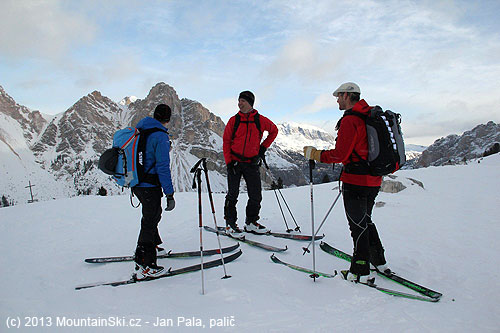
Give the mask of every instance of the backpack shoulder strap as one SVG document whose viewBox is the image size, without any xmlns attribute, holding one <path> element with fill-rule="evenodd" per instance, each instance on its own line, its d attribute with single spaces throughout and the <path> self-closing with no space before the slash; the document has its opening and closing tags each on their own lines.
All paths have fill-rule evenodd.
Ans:
<svg viewBox="0 0 500 333">
<path fill-rule="evenodd" d="M 356 116 L 364 120 L 369 116 L 358 112 L 357 112 L 350 110 L 347 111 L 345 111 L 343 116 L 342 119 L 345 116 L 352 115 Z"/>
<path fill-rule="evenodd" d="M 258 111 L 254 116 L 254 122 L 260 134 L 262 135 L 260 120 L 260 117 Z"/>
<path fill-rule="evenodd" d="M 234 140 L 236 132 L 240 124 L 241 120 L 241 117 L 238 112 L 235 116 L 235 121 L 233 126 L 232 139 L 233 140 Z"/>
<path fill-rule="evenodd" d="M 232 136 L 232 140 L 234 140 L 235 135 L 238 128 L 241 122 L 241 117 L 238 112 L 235 116 L 235 120 L 233 128 Z M 254 120 L 252 121 L 244 121 L 245 123 L 249 123 L 254 122 L 260 134 L 262 135 L 261 125 L 260 122 L 260 118 L 259 113 L 256 113 L 254 116 Z"/>
<path fill-rule="evenodd" d="M 340 124 L 343 118 L 350 115 L 356 116 L 360 118 L 364 121 L 366 121 L 367 117 L 369 116 L 358 112 L 352 111 L 352 109 L 344 112 L 343 116 L 339 121 L 337 125 L 338 128 L 340 128 Z M 356 152 L 357 151 L 353 149 L 353 153 L 360 161 L 365 162 L 367 162 Z"/>
<path fill-rule="evenodd" d="M 144 137 L 152 133 L 159 131 L 164 132 L 168 134 L 169 134 L 167 129 L 166 128 L 164 129 L 157 128 L 155 127 L 156 128 L 144 129 L 138 129 L 139 133 Z"/>
<path fill-rule="evenodd" d="M 157 132 L 164 132 L 169 135 L 167 128 L 163 129 L 154 127 L 156 128 L 145 129 L 141 130 L 139 128 L 139 135 L 140 133 L 139 140 L 137 150 L 137 155 L 141 157 L 137 164 L 137 169 L 139 180 L 139 182 L 147 182 L 154 185 L 160 185 L 159 179 L 157 174 L 149 174 L 150 169 L 146 171 L 144 168 L 145 153 L 146 151 L 147 137 L 151 134 Z"/>
</svg>

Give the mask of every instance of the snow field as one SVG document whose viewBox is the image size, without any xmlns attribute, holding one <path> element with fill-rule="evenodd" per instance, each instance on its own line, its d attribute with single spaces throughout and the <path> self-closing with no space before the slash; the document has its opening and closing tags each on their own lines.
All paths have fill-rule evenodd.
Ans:
<svg viewBox="0 0 500 333">
<path fill-rule="evenodd" d="M 497 331 L 500 323 L 497 301 L 500 295 L 498 254 L 500 245 L 496 238 L 500 229 L 497 209 L 500 203 L 500 154 L 466 165 L 399 171 L 397 177 L 410 177 L 423 182 L 425 190 L 416 185 L 396 194 L 380 193 L 376 200 L 387 203 L 384 207 L 374 209 L 373 217 L 385 248 L 390 267 L 400 275 L 444 294 L 442 300 L 436 304 L 392 297 L 371 289 L 348 283 L 337 277 L 333 279 L 319 278 L 314 282 L 305 274 L 270 261 L 271 253 L 241 243 L 243 256 L 225 266 L 231 279 L 222 280 L 223 267 L 205 270 L 205 295 L 201 295 L 201 274 L 197 272 L 139 284 L 117 287 L 101 287 L 77 291 L 74 286 L 97 281 L 111 281 L 129 278 L 133 263 L 88 264 L 82 261 L 89 257 L 133 254 L 139 229 L 140 209 L 131 208 L 128 195 L 107 197 L 88 196 L 9 207 L 0 209 L 1 260 L 3 271 L 0 305 L 2 332 L 8 317 L 43 316 L 77 318 L 85 317 L 102 318 L 113 316 L 141 319 L 141 328 L 94 327 L 81 329 L 87 331 L 133 331 L 166 330 L 152 325 L 159 318 L 173 319 L 173 331 L 296 332 L 376 332 L 381 331 L 440 332 Z M 166 248 L 181 251 L 199 249 L 197 193 L 176 193 L 176 209 L 164 214 L 159 229 Z M 325 241 L 349 253 L 353 245 L 340 199 L 320 233 L 326 233 Z M 308 243 L 250 234 L 248 238 L 280 247 L 288 246 L 288 251 L 276 254 L 282 261 L 312 268 L 312 254 L 302 255 L 302 248 Z M 309 186 L 282 190 L 303 232 L 311 234 Z M 277 232 L 282 232 L 285 228 L 273 191 L 265 191 L 260 222 Z M 314 185 L 315 223 L 317 227 L 337 194 L 336 183 Z M 316 266 L 318 271 L 329 272 L 347 268 L 349 264 L 319 250 L 319 240 L 316 246 Z M 199 263 L 199 259 L 161 259 L 158 264 L 174 268 Z M 217 223 L 223 225 L 224 194 L 214 194 Z M 207 194 L 203 192 L 203 224 L 214 226 Z M 204 249 L 218 247 L 216 234 L 203 231 Z M 234 326 L 209 328 L 210 319 L 234 318 Z M 206 328 L 177 324 L 178 317 L 200 319 Z M 242 192 L 238 205 L 239 223 L 243 223 L 247 196 Z M 411 292 L 389 281 L 378 278 L 377 283 L 384 287 Z M 233 244 L 233 240 L 221 236 L 222 247 Z M 53 331 L 55 327 L 38 327 L 36 331 Z M 74 327 L 57 327 L 63 331 L 73 331 Z M 33 327 L 22 327 L 21 331 L 33 331 Z M 288 226 L 294 226 L 293 221 L 287 216 Z M 216 259 L 220 256 L 209 256 L 205 260 Z"/>
</svg>

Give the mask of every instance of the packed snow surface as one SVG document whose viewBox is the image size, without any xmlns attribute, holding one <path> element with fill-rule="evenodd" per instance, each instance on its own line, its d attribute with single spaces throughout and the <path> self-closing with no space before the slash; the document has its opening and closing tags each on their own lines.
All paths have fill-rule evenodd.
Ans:
<svg viewBox="0 0 500 333">
<path fill-rule="evenodd" d="M 83 260 L 89 257 L 133 254 L 141 212 L 131 207 L 128 195 L 107 197 L 88 196 L 34 203 L 0 209 L 0 237 L 2 277 L 0 305 L 0 331 L 7 331 L 7 326 L 18 323 L 22 331 L 74 331 L 69 325 L 89 325 L 79 319 L 114 320 L 121 325 L 137 324 L 142 327 L 87 327 L 80 331 L 166 331 L 154 325 L 158 322 L 168 325 L 171 331 L 296 332 L 496 332 L 500 326 L 500 270 L 496 253 L 500 253 L 498 208 L 500 204 L 500 154 L 463 165 L 399 171 L 397 176 L 414 178 L 424 183 L 424 188 L 414 185 L 396 194 L 380 193 L 376 201 L 386 202 L 385 206 L 374 209 L 373 219 L 378 228 L 390 267 L 402 276 L 442 293 L 441 302 L 431 303 L 393 297 L 363 286 L 346 282 L 337 277 L 332 279 L 320 278 L 315 282 L 305 274 L 274 263 L 270 259 L 271 252 L 241 244 L 243 256 L 225 266 L 231 279 L 220 279 L 224 274 L 222 267 L 205 270 L 205 295 L 201 295 L 201 273 L 197 272 L 163 279 L 118 287 L 101 287 L 76 291 L 75 286 L 92 282 L 128 279 L 133 267 L 133 263 L 87 264 Z M 171 212 L 164 212 L 159 228 L 166 248 L 180 251 L 200 249 L 196 192 L 176 193 L 176 209 Z M 352 244 L 341 199 L 322 229 L 326 242 L 347 252 L 352 252 Z M 304 234 L 311 234 L 310 186 L 282 190 Z M 283 261 L 312 268 L 312 254 L 303 255 L 302 247 L 308 243 L 265 236 L 247 235 L 248 238 L 280 247 L 289 246 L 287 251 L 276 255 Z M 260 222 L 276 231 L 283 231 L 285 227 L 273 191 L 265 191 Z M 314 203 L 317 227 L 337 194 L 336 183 L 314 185 Z M 327 273 L 347 268 L 347 263 L 322 251 L 316 246 L 316 269 Z M 196 259 L 161 259 L 158 264 L 174 268 L 200 263 Z M 206 191 L 203 195 L 203 224 L 213 226 L 214 222 Z M 224 194 L 214 194 L 217 223 L 222 226 Z M 203 245 L 205 249 L 217 248 L 217 235 L 203 231 Z M 241 193 L 238 206 L 241 225 L 244 218 L 246 193 Z M 412 292 L 392 282 L 376 278 L 380 286 Z M 232 245 L 235 241 L 221 236 L 222 246 Z M 210 256 L 204 260 L 213 260 L 220 256 Z M 294 225 L 291 219 L 287 218 L 288 225 Z M 210 324 L 226 325 L 211 328 Z"/>
</svg>

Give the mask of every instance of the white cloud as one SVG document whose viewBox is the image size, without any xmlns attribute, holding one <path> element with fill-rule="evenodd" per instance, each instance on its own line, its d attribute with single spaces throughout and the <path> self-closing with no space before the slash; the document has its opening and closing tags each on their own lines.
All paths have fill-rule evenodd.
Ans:
<svg viewBox="0 0 500 333">
<path fill-rule="evenodd" d="M 238 112 L 238 106 L 237 95 L 236 97 L 226 98 L 214 101 L 215 102 L 208 102 L 206 106 L 211 112 L 220 117 L 226 124 L 229 118 Z"/>
<path fill-rule="evenodd" d="M 142 68 L 136 55 L 123 49 L 119 52 L 104 56 L 99 61 L 95 61 L 83 63 L 70 63 L 66 64 L 64 69 L 67 73 L 71 73 L 74 78 L 77 86 L 90 89 L 95 89 L 96 86 L 102 86 L 103 84 L 120 83 L 135 77 L 139 77 L 144 74 L 144 69 Z"/>
<path fill-rule="evenodd" d="M 126 0 L 92 1 L 26 1 L 2 0 L 0 4 L 0 67 L 2 84 L 17 88 L 12 94 L 16 96 L 32 95 L 32 101 L 25 103 L 36 107 L 41 91 L 48 92 L 59 91 L 58 100 L 85 94 L 94 89 L 99 89 L 105 94 L 112 90 L 120 98 L 127 93 L 141 96 L 159 81 L 167 82 L 177 90 L 180 96 L 201 101 L 225 120 L 237 112 L 236 93 L 248 89 L 253 90 L 261 100 L 263 111 L 274 119 L 290 117 L 299 122 L 320 121 L 326 115 L 333 124 L 340 116 L 336 102 L 330 93 L 342 82 L 353 81 L 361 85 L 362 96 L 371 104 L 378 104 L 402 113 L 407 137 L 440 136 L 469 129 L 481 122 L 498 119 L 495 96 L 500 96 L 500 44 L 498 21 L 494 16 L 500 5 L 491 2 L 480 2 L 439 0 L 405 1 L 393 0 L 381 1 L 317 0 L 313 2 L 284 0 L 223 2 L 202 2 L 193 0 L 144 3 Z M 4 60 L 15 61 L 15 66 L 6 65 Z M 332 108 L 333 114 L 321 112 Z M 63 103 L 70 106 L 74 99 Z"/>
<path fill-rule="evenodd" d="M 315 38 L 303 36 L 292 39 L 284 44 L 279 53 L 269 65 L 264 70 L 265 75 L 272 80 L 280 80 L 292 77 L 296 79 L 300 82 L 304 81 L 310 84 L 311 83 L 324 80 L 332 77 L 341 70 L 345 62 L 349 48 L 347 43 L 343 43 L 335 45 L 329 45 L 321 44 Z"/>
<path fill-rule="evenodd" d="M 84 17 L 76 13 L 63 10 L 61 1 L 28 1 L 2 0 L 0 6 L 0 55 L 10 60 L 21 58 L 35 58 L 44 57 L 56 60 L 67 56 L 72 46 L 88 43 L 95 39 L 96 27 Z"/>
<path fill-rule="evenodd" d="M 296 112 L 301 114 L 316 113 L 322 111 L 326 109 L 338 109 L 338 105 L 334 96 L 330 93 L 326 93 L 317 96 L 312 103 L 301 108 Z"/>
</svg>

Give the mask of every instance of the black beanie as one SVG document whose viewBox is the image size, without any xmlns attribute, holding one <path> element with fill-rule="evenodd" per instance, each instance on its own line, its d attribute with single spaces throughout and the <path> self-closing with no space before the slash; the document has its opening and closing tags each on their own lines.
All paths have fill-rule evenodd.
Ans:
<svg viewBox="0 0 500 333">
<path fill-rule="evenodd" d="M 154 118 L 162 123 L 169 122 L 171 117 L 171 110 L 169 106 L 165 104 L 159 104 L 155 109 L 154 114 Z"/>
<path fill-rule="evenodd" d="M 240 93 L 239 98 L 239 99 L 243 99 L 245 100 L 253 107 L 255 99 L 255 97 L 253 93 L 249 91 L 244 91 Z"/>
</svg>

